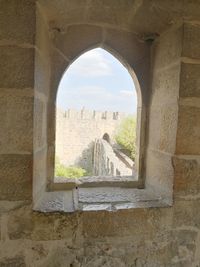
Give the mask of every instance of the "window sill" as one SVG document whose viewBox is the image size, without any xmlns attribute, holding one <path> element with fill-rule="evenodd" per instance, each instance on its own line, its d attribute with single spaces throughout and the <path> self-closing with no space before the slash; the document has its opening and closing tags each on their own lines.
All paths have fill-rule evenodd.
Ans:
<svg viewBox="0 0 200 267">
<path fill-rule="evenodd" d="M 71 181 L 67 180 L 66 183 L 60 182 L 60 179 L 57 179 L 56 182 L 51 185 L 48 192 L 45 191 L 45 187 L 38 195 L 37 200 L 34 204 L 33 210 L 44 212 L 57 212 L 55 211 L 63 212 L 86 211 L 99 211 L 97 210 L 115 211 L 124 209 L 143 208 L 164 207 L 168 207 L 172 205 L 172 199 L 164 198 L 156 192 L 149 188 L 141 189 L 132 187 L 130 183 L 138 182 L 129 177 L 124 177 L 118 181 L 115 179 L 115 184 L 113 184 L 113 177 L 110 177 L 109 181 L 100 181 L 96 179 L 96 186 L 94 183 L 94 177 L 87 177 Z M 68 185 L 68 189 L 64 187 Z"/>
<path fill-rule="evenodd" d="M 61 190 L 68 190 L 78 188 L 92 188 L 107 187 L 138 188 L 142 188 L 142 183 L 138 179 L 133 177 L 134 176 L 87 176 L 89 177 L 74 178 L 56 177 L 54 178 L 54 182 L 49 185 L 49 187 L 50 191 Z"/>
</svg>

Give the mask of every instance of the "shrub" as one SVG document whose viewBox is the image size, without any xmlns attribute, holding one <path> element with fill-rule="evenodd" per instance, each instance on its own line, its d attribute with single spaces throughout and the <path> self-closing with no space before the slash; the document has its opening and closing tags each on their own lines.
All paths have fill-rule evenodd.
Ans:
<svg viewBox="0 0 200 267">
<path fill-rule="evenodd" d="M 85 169 L 78 167 L 73 166 L 67 167 L 60 163 L 59 159 L 56 156 L 55 171 L 55 176 L 57 177 L 74 178 L 78 178 L 86 175 L 87 173 Z"/>
<path fill-rule="evenodd" d="M 122 121 L 120 126 L 115 137 L 116 142 L 129 152 L 130 156 L 134 161 L 135 157 L 135 152 L 136 132 L 136 118 L 131 116 L 128 116 Z"/>
</svg>

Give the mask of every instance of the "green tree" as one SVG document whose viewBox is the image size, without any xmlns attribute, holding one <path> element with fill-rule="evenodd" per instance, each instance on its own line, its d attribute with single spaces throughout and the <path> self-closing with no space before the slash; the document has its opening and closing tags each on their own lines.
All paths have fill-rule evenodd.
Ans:
<svg viewBox="0 0 200 267">
<path fill-rule="evenodd" d="M 135 159 L 136 147 L 135 145 L 136 141 L 136 118 L 131 116 L 128 116 L 122 121 L 118 129 L 117 133 L 115 137 L 116 142 L 129 152 L 129 156 L 134 160 Z"/>
<path fill-rule="evenodd" d="M 73 178 L 79 178 L 84 176 L 88 174 L 87 173 L 85 169 L 79 167 L 73 166 L 71 166 L 67 167 L 60 163 L 60 162 L 57 156 L 55 162 L 55 175 L 56 177 Z"/>
</svg>

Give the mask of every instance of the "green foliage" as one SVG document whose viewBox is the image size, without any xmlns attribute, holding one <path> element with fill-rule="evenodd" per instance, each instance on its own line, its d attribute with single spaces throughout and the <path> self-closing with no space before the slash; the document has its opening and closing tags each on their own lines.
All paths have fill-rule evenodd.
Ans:
<svg viewBox="0 0 200 267">
<path fill-rule="evenodd" d="M 57 177 L 74 178 L 78 178 L 86 175 L 87 173 L 85 169 L 78 167 L 73 166 L 67 167 L 66 167 L 62 164 L 60 162 L 58 158 L 56 156 L 55 169 L 55 176 Z"/>
<path fill-rule="evenodd" d="M 131 116 L 127 116 L 122 122 L 115 137 L 116 142 L 129 152 L 130 156 L 134 161 L 135 158 L 136 148 L 135 144 L 136 140 L 136 118 Z"/>
</svg>

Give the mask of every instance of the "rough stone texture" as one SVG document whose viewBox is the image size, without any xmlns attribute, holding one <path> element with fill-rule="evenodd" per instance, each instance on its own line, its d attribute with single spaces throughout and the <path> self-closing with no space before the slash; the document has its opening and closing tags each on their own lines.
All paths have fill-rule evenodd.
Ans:
<svg viewBox="0 0 200 267">
<path fill-rule="evenodd" d="M 174 189 L 176 193 L 176 196 L 181 196 L 183 197 L 189 195 L 193 195 L 198 194 L 200 187 L 200 164 L 199 159 L 183 157 L 184 158 L 175 157 L 173 160 L 174 167 L 175 171 L 174 177 L 175 181 L 174 185 Z"/>
<path fill-rule="evenodd" d="M 200 25 L 198 24 L 192 24 L 186 23 L 184 26 L 184 33 L 183 50 L 182 55 L 188 57 L 194 58 L 196 59 L 200 59 L 199 43 L 200 39 Z M 192 43 L 191 41 L 192 39 Z"/>
<path fill-rule="evenodd" d="M 177 114 L 177 107 L 172 106 L 168 105 L 163 105 L 162 107 L 158 106 L 160 107 L 151 108 L 150 113 L 150 119 L 149 134 L 150 138 L 149 142 L 149 146 L 155 149 L 165 152 L 170 153 L 174 153 L 176 142 L 174 135 L 176 134 Z"/>
<path fill-rule="evenodd" d="M 10 212 L 8 220 L 8 235 L 10 240 L 27 239 L 36 240 L 40 241 L 68 239 L 71 240 L 73 237 L 73 233 L 77 226 L 77 215 L 75 214 L 64 215 L 59 214 L 49 215 L 45 215 L 42 213 L 32 212 L 30 206 L 26 206 L 19 209 Z"/>
<path fill-rule="evenodd" d="M 47 23 L 46 23 L 44 18 L 40 11 L 40 10 L 37 9 L 36 16 L 36 29 L 37 33 L 35 39 L 35 43 L 37 43 L 37 49 L 35 55 L 35 71 L 34 75 L 35 85 L 35 89 L 46 96 L 47 96 L 49 92 L 50 82 L 51 68 L 51 64 L 50 57 L 51 51 L 50 32 Z"/>
<path fill-rule="evenodd" d="M 163 191 L 163 194 L 170 197 L 172 191 L 173 181 L 173 174 L 172 157 L 170 154 L 157 150 L 151 149 L 149 148 L 147 152 L 147 159 L 146 172 L 147 174 L 146 179 L 146 183 L 148 183 L 154 186 L 156 191 L 157 189 L 159 193 L 159 190 Z"/>
<path fill-rule="evenodd" d="M 153 57 L 152 61 L 153 65 L 152 82 L 152 89 L 150 97 L 149 107 L 147 115 L 148 115 L 148 138 L 147 145 L 148 143 L 146 162 L 146 175 L 145 173 L 146 184 L 151 185 L 155 189 L 163 191 L 163 194 L 167 196 L 172 196 L 173 180 L 173 176 L 172 155 L 174 154 L 176 147 L 176 138 L 178 118 L 178 104 L 179 90 L 180 62 L 182 43 L 182 27 L 179 27 L 168 31 L 155 41 L 152 47 L 152 53 Z"/>
<path fill-rule="evenodd" d="M 0 117 L 2 117 L 1 126 L 4 131 L 0 131 L 0 139 L 1 153 L 10 153 L 27 152 L 31 153 L 33 149 L 32 147 L 33 143 L 32 137 L 33 135 L 33 120 L 32 116 L 33 110 L 33 98 L 21 95 L 15 95 L 15 93 L 11 93 L 9 94 L 5 94 L 0 97 L 0 107 L 1 113 Z"/>
<path fill-rule="evenodd" d="M 3 88 L 13 88 L 15 89 L 20 88 L 18 89 L 25 88 L 33 88 L 34 78 L 34 49 L 32 48 L 23 48 L 15 46 L 11 45 L 13 46 L 2 46 L 0 50 L 0 59 L 1 57 L 0 66 L 0 87 Z"/>
<path fill-rule="evenodd" d="M 198 64 L 186 63 L 182 63 L 181 68 L 181 78 L 180 93 L 180 97 L 184 98 L 189 97 L 200 97 L 200 79 L 199 75 L 200 71 L 200 65 Z"/>
<path fill-rule="evenodd" d="M 116 52 L 116 56 L 119 55 L 119 60 L 121 56 L 122 62 L 122 63 L 126 64 L 127 62 L 134 70 L 134 66 L 139 62 L 143 61 L 146 55 L 147 57 L 149 49 L 148 44 L 143 41 L 138 39 L 137 35 L 128 32 L 116 30 L 111 29 L 113 30 L 108 29 L 105 33 L 105 39 L 103 45 L 105 45 L 105 49 L 107 47 L 111 49 L 111 53 L 113 50 L 114 56 Z M 125 63 L 122 59 L 126 59 Z"/>
<path fill-rule="evenodd" d="M 32 182 L 32 156 L 30 155 L 10 154 L 6 155 L 2 154 L 0 156 L 0 181 L 1 185 L 0 190 L 0 199 L 3 200 L 24 200 L 31 199 L 32 191 L 31 180 Z"/>
<path fill-rule="evenodd" d="M 1 260 L 0 261 L 0 266 L 3 267 L 26 267 L 24 256 L 15 256 L 17 257 L 8 258 L 4 258 Z"/>
<path fill-rule="evenodd" d="M 15 41 L 21 43 L 25 43 L 34 44 L 35 22 L 35 5 L 34 1 L 28 0 L 12 0 L 6 1 L 8 0 L 3 0 L 1 1 L 0 2 L 0 40 L 13 41 Z"/>
<path fill-rule="evenodd" d="M 181 105 L 179 108 L 179 120 L 177 134 L 177 141 L 176 150 L 177 154 L 200 155 L 200 118 L 200 108 L 196 107 L 184 106 Z"/>
<path fill-rule="evenodd" d="M 138 7 L 140 4 L 136 3 L 137 1 L 124 0 L 124 1 L 121 0 L 117 1 L 117 5 L 115 0 L 108 1 L 104 0 L 100 2 L 98 0 L 94 0 L 93 2 L 89 4 L 88 9 L 87 16 L 87 20 L 90 22 L 101 23 L 110 25 L 111 24 L 118 26 L 118 25 L 123 26 L 128 22 L 129 16 L 131 16 Z M 120 16 L 118 15 L 120 12 Z M 134 6 L 133 4 L 134 1 Z"/>
<path fill-rule="evenodd" d="M 73 60 L 74 60 L 84 52 L 90 49 L 100 45 L 102 41 L 102 29 L 99 27 L 87 25 L 77 25 L 73 26 L 70 26 L 67 30 L 65 34 L 58 32 L 55 33 L 55 41 L 54 41 L 56 48 L 58 48 L 68 59 Z"/>
<path fill-rule="evenodd" d="M 9 105 L 5 104 L 5 97 L 1 90 L 0 121 L 0 135 L 3 140 L 4 144 L 0 146 L 0 214 L 0 267 L 26 266 L 51 267 L 106 267 L 110 266 L 135 267 L 200 267 L 200 227 L 199 154 L 200 150 L 199 129 L 199 76 L 198 66 L 200 57 L 199 42 L 200 31 L 199 26 L 200 6 L 199 1 L 194 0 L 172 1 L 143 0 L 131 1 L 110 1 L 96 9 L 100 3 L 96 1 L 83 1 L 75 0 L 71 1 L 39 0 L 37 4 L 41 9 L 52 32 L 59 31 L 64 35 L 69 25 L 89 22 L 92 26 L 115 28 L 121 31 L 125 30 L 132 31 L 140 38 L 151 39 L 157 37 L 157 41 L 152 47 L 151 75 L 148 90 L 151 96 L 155 93 L 154 84 L 151 91 L 151 80 L 156 84 L 164 83 L 164 77 L 168 77 L 166 83 L 156 87 L 166 92 L 151 102 L 162 106 L 163 97 L 169 100 L 178 96 L 182 98 L 177 103 L 178 109 L 178 132 L 176 136 L 176 153 L 149 152 L 151 177 L 155 182 L 154 186 L 163 178 L 162 188 L 166 189 L 167 182 L 174 177 L 174 202 L 171 208 L 142 208 L 112 212 L 99 211 L 93 212 L 82 212 L 70 214 L 45 214 L 32 211 L 31 204 L 25 205 L 23 201 L 31 198 L 32 155 L 25 155 L 22 150 L 16 154 L 10 154 L 16 150 L 16 146 L 2 135 L 8 135 L 5 116 L 8 110 L 12 109 Z M 0 84 L 1 88 L 8 87 L 12 88 L 14 94 L 20 88 L 33 87 L 33 49 L 23 48 L 19 43 L 32 43 L 35 32 L 32 26 L 35 16 L 35 1 L 13 0 L 1 0 L 0 5 L 0 33 L 1 53 Z M 26 99 L 23 104 L 17 100 L 22 99 L 6 95 L 17 108 L 13 108 L 13 132 L 17 131 L 26 132 L 28 128 L 32 129 L 29 118 L 33 118 L 32 104 Z M 61 57 L 55 61 L 55 67 L 52 71 L 52 81 L 54 86 L 48 91 L 54 94 L 61 75 L 68 64 Z M 181 55 L 184 63 L 181 69 L 181 75 L 173 68 L 175 64 L 179 64 Z M 177 23 L 191 21 L 177 31 L 172 29 Z M 26 137 L 22 136 L 19 146 L 24 149 L 23 141 Z M 170 82 L 169 79 L 180 79 L 180 83 Z M 55 73 L 56 68 L 62 65 L 63 69 Z M 30 133 L 29 145 L 33 142 L 33 137 Z M 7 145 L 9 149 L 8 154 L 3 154 Z M 27 115 L 21 120 L 24 110 Z M 166 168 L 172 166 L 169 173 Z M 147 172 L 146 181 L 150 181 Z M 108 30 L 104 28 L 102 32 Z M 157 127 L 155 123 L 155 132 Z"/>
<path fill-rule="evenodd" d="M 36 164 L 35 163 L 34 170 L 34 175 L 35 179 L 33 179 L 33 194 L 37 194 L 46 184 L 46 159 L 47 149 L 45 148 L 38 150 L 38 152 L 34 153 L 34 159 L 33 159 Z"/>
<path fill-rule="evenodd" d="M 83 23 L 85 17 L 87 6 L 87 0 L 83 0 L 80 2 L 79 0 L 67 1 L 61 1 L 63 2 L 51 0 L 47 4 L 46 0 L 40 0 L 39 3 L 44 13 L 44 14 L 48 14 L 48 20 L 50 21 L 50 25 L 53 31 L 57 29 L 60 29 L 61 31 L 66 29 L 68 25 L 73 24 L 78 24 Z"/>
<path fill-rule="evenodd" d="M 180 64 L 175 64 L 170 68 L 171 67 L 164 69 L 156 67 L 157 63 L 155 63 L 155 69 L 157 70 L 157 74 L 159 74 L 154 77 L 153 76 L 152 86 L 152 90 L 151 105 L 154 106 L 159 106 L 168 105 L 172 104 L 172 105 L 176 104 L 179 96 L 179 90 L 174 88 L 179 88 L 179 86 Z M 185 80 L 185 76 L 184 74 L 184 78 Z"/>
<path fill-rule="evenodd" d="M 182 46 L 183 27 L 179 27 L 172 30 L 168 31 L 155 40 L 155 42 L 153 45 L 154 51 L 153 49 L 154 56 L 152 60 L 152 61 L 154 65 L 154 69 L 155 71 L 163 68 L 170 67 L 171 67 L 171 65 L 175 64 L 180 61 L 181 52 Z M 165 47 L 163 50 L 163 46 Z"/>
</svg>

